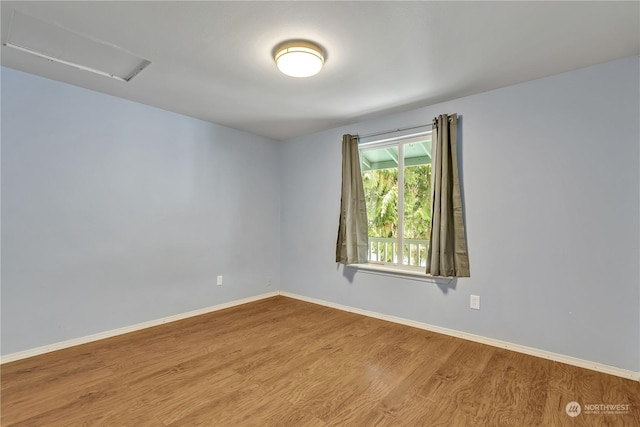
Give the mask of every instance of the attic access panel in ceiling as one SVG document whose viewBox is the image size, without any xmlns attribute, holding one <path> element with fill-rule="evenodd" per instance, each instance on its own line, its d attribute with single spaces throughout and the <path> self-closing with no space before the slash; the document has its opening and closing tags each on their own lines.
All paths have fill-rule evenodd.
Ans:
<svg viewBox="0 0 640 427">
<path fill-rule="evenodd" d="M 138 57 L 116 46 L 78 34 L 66 29 L 21 13 L 13 10 L 7 39 L 3 41 L 4 45 L 48 60 L 122 81 L 128 82 L 150 64 L 148 60 Z"/>
</svg>

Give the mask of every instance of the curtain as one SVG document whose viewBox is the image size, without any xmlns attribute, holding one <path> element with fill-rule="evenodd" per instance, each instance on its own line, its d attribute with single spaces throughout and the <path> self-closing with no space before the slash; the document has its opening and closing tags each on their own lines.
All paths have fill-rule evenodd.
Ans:
<svg viewBox="0 0 640 427">
<path fill-rule="evenodd" d="M 358 136 L 343 135 L 342 146 L 342 184 L 340 218 L 336 251 L 336 261 L 343 264 L 368 263 L 368 228 L 365 198 L 360 165 L 358 143 Z"/>
<path fill-rule="evenodd" d="M 427 264 L 426 273 L 433 276 L 456 277 L 470 277 L 467 246 L 465 234 L 457 157 L 457 114 L 439 116 L 434 118 L 432 132 L 433 147 L 435 154 L 432 160 L 433 187 L 432 196 L 432 220 L 430 242 L 427 258 Z"/>
</svg>

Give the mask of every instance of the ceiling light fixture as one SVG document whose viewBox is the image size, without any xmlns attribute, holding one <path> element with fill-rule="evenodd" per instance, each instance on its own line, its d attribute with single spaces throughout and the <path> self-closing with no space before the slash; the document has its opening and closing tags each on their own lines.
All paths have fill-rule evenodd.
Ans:
<svg viewBox="0 0 640 427">
<path fill-rule="evenodd" d="M 312 76 L 316 74 L 322 69 L 324 62 L 324 57 L 321 48 L 316 44 L 306 41 L 291 41 L 278 46 L 275 51 L 274 59 L 279 70 L 286 75 L 300 78 Z"/>
</svg>

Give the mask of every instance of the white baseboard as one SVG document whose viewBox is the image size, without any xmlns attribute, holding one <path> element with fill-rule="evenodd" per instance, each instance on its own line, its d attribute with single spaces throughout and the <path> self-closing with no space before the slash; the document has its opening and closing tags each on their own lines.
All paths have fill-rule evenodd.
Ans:
<svg viewBox="0 0 640 427">
<path fill-rule="evenodd" d="M 216 311 L 271 297 L 279 295 L 366 316 L 422 329 L 513 351 L 600 372 L 633 380 L 640 381 L 640 373 L 582 359 L 494 339 L 393 316 L 334 303 L 327 301 L 282 291 L 276 291 L 259 295 L 229 302 L 138 324 L 86 336 L 10 354 L 0 357 L 0 364 L 7 363 L 34 356 L 119 335 Z"/>
<path fill-rule="evenodd" d="M 279 295 L 278 291 L 272 292 L 229 302 L 158 319 L 95 334 L 48 345 L 6 355 L 0 358 L 0 364 L 8 363 L 14 361 L 62 349 L 124 334 L 159 325 L 176 321 L 212 312 L 236 306 L 259 300 Z"/>
<path fill-rule="evenodd" d="M 640 381 L 640 372 L 636 372 L 556 353 L 485 337 L 455 330 L 428 324 L 411 320 L 356 308 L 296 294 L 288 292 L 280 291 L 279 294 L 283 296 L 329 307 L 366 316 L 422 329 L 480 343 L 550 360 L 600 372 L 633 380 Z"/>
</svg>

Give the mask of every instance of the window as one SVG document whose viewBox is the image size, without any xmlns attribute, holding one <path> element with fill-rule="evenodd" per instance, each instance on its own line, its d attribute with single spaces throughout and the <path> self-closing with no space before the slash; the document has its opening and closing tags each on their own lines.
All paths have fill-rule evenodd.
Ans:
<svg viewBox="0 0 640 427">
<path fill-rule="evenodd" d="M 370 263 L 411 268 L 425 267 L 431 226 L 431 151 L 432 145 L 430 132 L 416 134 L 397 138 L 360 144 L 360 154 L 362 174 L 367 210 L 369 244 L 368 259 Z"/>
</svg>

